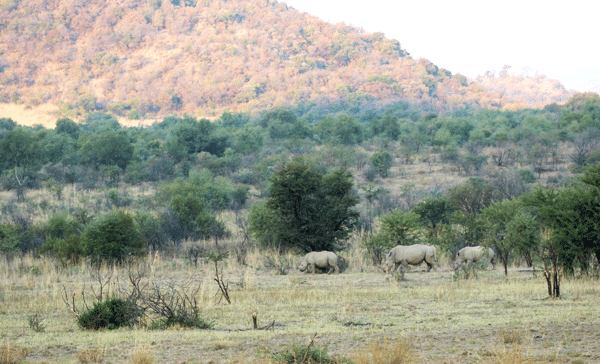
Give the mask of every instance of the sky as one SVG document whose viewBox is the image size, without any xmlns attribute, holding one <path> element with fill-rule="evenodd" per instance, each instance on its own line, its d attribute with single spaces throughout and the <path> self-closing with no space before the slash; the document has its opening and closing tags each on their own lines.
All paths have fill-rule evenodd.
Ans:
<svg viewBox="0 0 600 364">
<path fill-rule="evenodd" d="M 398 40 L 403 48 L 409 52 L 414 59 L 425 58 L 442 68 L 474 78 L 490 70 L 498 74 L 504 65 L 510 65 L 509 73 L 533 75 L 537 73 L 560 81 L 567 89 L 600 92 L 600 48 L 598 41 L 597 11 L 589 0 L 551 1 L 529 0 L 491 0 L 487 1 L 477 0 L 370 0 L 366 1 L 344 0 L 279 0 L 300 11 L 308 13 L 330 23 L 342 22 L 362 28 L 368 32 L 383 32 L 386 37 Z"/>
</svg>

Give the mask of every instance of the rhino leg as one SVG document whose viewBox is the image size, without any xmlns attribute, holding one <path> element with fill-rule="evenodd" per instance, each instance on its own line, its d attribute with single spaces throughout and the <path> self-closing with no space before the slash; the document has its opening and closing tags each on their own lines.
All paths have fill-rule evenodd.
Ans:
<svg viewBox="0 0 600 364">
<path fill-rule="evenodd" d="M 314 274 L 316 273 L 316 265 L 313 263 L 309 263 L 308 270 L 309 273 Z"/>
</svg>

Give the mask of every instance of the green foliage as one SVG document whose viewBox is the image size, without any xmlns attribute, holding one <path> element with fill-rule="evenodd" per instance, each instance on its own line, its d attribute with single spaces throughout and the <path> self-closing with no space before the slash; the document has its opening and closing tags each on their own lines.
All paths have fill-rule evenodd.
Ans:
<svg viewBox="0 0 600 364">
<path fill-rule="evenodd" d="M 41 161 L 41 149 L 38 140 L 30 133 L 21 128 L 15 128 L 10 131 L 6 132 L 0 142 L 0 167 L 8 169 L 16 167 L 24 167 L 26 168 L 39 166 Z"/>
<path fill-rule="evenodd" d="M 380 119 L 374 119 L 370 124 L 371 132 L 375 135 L 383 134 L 393 141 L 398 140 L 401 133 L 400 125 L 398 118 L 394 115 L 386 114 Z"/>
<path fill-rule="evenodd" d="M 523 169 L 519 170 L 519 174 L 520 174 L 522 180 L 526 183 L 535 183 L 535 176 L 531 169 L 526 168 L 528 169 Z"/>
<path fill-rule="evenodd" d="M 557 255 L 558 262 L 565 266 L 566 271 L 572 273 L 575 267 L 576 260 L 585 270 L 588 256 L 594 252 L 597 257 L 600 253 L 600 230 L 597 225 L 600 220 L 600 193 L 598 187 L 585 188 L 578 186 L 558 189 L 548 189 L 538 186 L 530 194 L 524 195 L 521 199 L 525 205 L 534 208 L 544 227 L 552 232 L 552 237 L 545 244 L 552 244 L 549 253 Z M 595 170 L 590 170 L 588 177 L 598 172 Z"/>
<path fill-rule="evenodd" d="M 251 211 L 250 215 L 251 231 L 260 241 L 270 240 L 286 248 L 298 248 L 305 251 L 335 250 L 336 244 L 341 242 L 348 237 L 355 225 L 358 215 L 352 208 L 358 203 L 358 199 L 350 194 L 353 183 L 351 174 L 342 169 L 336 170 L 329 174 L 325 175 L 312 169 L 302 158 L 296 158 L 291 162 L 279 168 L 271 178 L 270 195 L 265 205 Z M 266 238 L 267 233 L 272 237 Z"/>
<path fill-rule="evenodd" d="M 518 200 L 506 200 L 495 202 L 481 211 L 481 216 L 487 224 L 487 230 L 488 240 L 500 258 L 505 268 L 506 275 L 509 257 L 515 251 L 522 253 L 532 251 L 537 242 L 536 233 L 540 229 L 534 222 L 533 216 L 523 209 L 521 202 Z"/>
<path fill-rule="evenodd" d="M 393 161 L 392 155 L 386 151 L 381 151 L 373 154 L 370 161 L 373 168 L 377 170 L 378 174 L 383 178 L 386 178 L 392 165 Z"/>
<path fill-rule="evenodd" d="M 422 239 L 423 227 L 421 220 L 421 216 L 413 212 L 404 212 L 400 210 L 396 210 L 380 217 L 381 225 L 381 233 L 388 239 L 388 247 L 392 247 L 398 245 L 409 245 L 417 243 Z"/>
<path fill-rule="evenodd" d="M 121 327 L 130 327 L 134 325 L 136 311 L 134 305 L 128 301 L 113 297 L 108 299 L 103 302 L 95 302 L 91 308 L 81 313 L 76 323 L 84 330 L 95 330 L 106 329 L 110 330 L 117 329 Z"/>
<path fill-rule="evenodd" d="M 40 250 L 40 254 L 49 254 L 55 257 L 63 264 L 72 263 L 78 263 L 84 255 L 83 245 L 80 238 L 81 228 L 80 222 L 70 217 L 66 211 L 64 211 L 52 215 L 44 226 L 44 230 L 46 234 L 46 240 Z"/>
<path fill-rule="evenodd" d="M 479 214 L 482 209 L 488 206 L 492 203 L 493 193 L 493 187 L 483 180 L 476 179 L 472 179 L 465 183 L 454 187 L 450 190 L 448 195 L 450 204 L 453 208 L 462 212 L 467 215 Z"/>
<path fill-rule="evenodd" d="M 15 254 L 18 252 L 19 240 L 19 236 L 18 229 L 14 226 L 10 224 L 0 224 L 0 253 L 10 256 Z"/>
<path fill-rule="evenodd" d="M 411 211 L 420 216 L 421 220 L 431 231 L 430 236 L 439 234 L 439 225 L 444 224 L 449 224 L 451 215 L 454 211 L 454 208 L 451 204 L 448 198 L 444 196 L 445 197 L 430 198 L 422 201 L 414 207 Z"/>
<path fill-rule="evenodd" d="M 114 132 L 121 130 L 121 126 L 116 118 L 112 115 L 104 113 L 98 112 L 93 112 L 88 114 L 86 118 L 83 122 L 83 128 L 86 132 L 94 134 L 100 134 L 111 131 Z"/>
<path fill-rule="evenodd" d="M 80 235 L 72 234 L 62 238 L 48 236 L 45 241 L 40 250 L 40 254 L 48 254 L 53 256 L 60 261 L 63 265 L 72 264 L 78 264 L 84 255 L 84 249 Z"/>
<path fill-rule="evenodd" d="M 124 134 L 111 131 L 107 131 L 96 136 L 96 135 L 85 141 L 81 148 L 82 162 L 94 165 L 96 168 L 102 165 L 106 166 L 115 165 L 122 169 L 126 168 L 133 156 L 134 146 Z"/>
<path fill-rule="evenodd" d="M 363 141 L 363 127 L 357 119 L 357 118 L 348 114 L 340 114 L 335 116 L 329 115 L 324 118 L 317 123 L 314 128 L 315 133 L 318 135 L 321 142 L 340 143 L 346 145 L 354 145 Z"/>
<path fill-rule="evenodd" d="M 253 127 L 247 127 L 238 132 L 237 137 L 235 144 L 235 150 L 243 155 L 247 155 L 259 151 L 263 146 L 263 134 L 259 128 Z"/>
<path fill-rule="evenodd" d="M 180 310 L 173 313 L 168 317 L 159 319 L 152 322 L 148 327 L 149 330 L 164 330 L 176 326 L 188 328 L 203 329 L 212 329 L 214 325 L 210 322 L 205 320 L 201 315 L 199 310 L 196 308 L 190 311 L 186 311 Z"/>
<path fill-rule="evenodd" d="M 327 353 L 325 349 L 310 345 L 307 347 L 297 345 L 293 345 L 292 347 L 285 351 L 271 355 L 272 357 L 277 363 L 286 364 L 340 364 L 348 362 L 347 360 L 333 358 Z"/>
<path fill-rule="evenodd" d="M 79 136 L 80 132 L 80 126 L 72 120 L 68 118 L 59 118 L 56 123 L 55 132 L 58 134 L 62 134 L 66 135 L 75 140 L 77 140 Z"/>
<path fill-rule="evenodd" d="M 218 210 L 226 208 L 230 202 L 233 188 L 229 179 L 218 177 L 213 181 L 212 173 L 206 169 L 199 171 L 191 171 L 188 183 L 179 178 L 173 182 L 160 185 L 157 200 L 173 212 L 175 225 L 170 230 L 171 237 L 176 241 L 189 238 L 199 238 L 220 237 L 228 234 L 224 224 L 216 219 L 211 213 L 211 209 Z"/>
<path fill-rule="evenodd" d="M 1 119 L 0 117 L 0 133 L 4 133 L 4 132 L 13 130 L 17 125 L 11 118 L 6 118 L 2 117 Z"/>
<path fill-rule="evenodd" d="M 28 324 L 30 329 L 38 333 L 42 333 L 45 332 L 46 327 L 43 323 L 43 319 L 40 315 L 36 313 L 36 314 L 29 316 L 28 317 Z"/>
<path fill-rule="evenodd" d="M 375 234 L 369 235 L 361 240 L 361 246 L 366 250 L 366 254 L 371 260 L 374 265 L 379 265 L 383 263 L 383 259 L 386 253 L 395 245 L 390 241 L 389 237 L 381 233 L 379 234 Z"/>
<path fill-rule="evenodd" d="M 57 163 L 68 157 L 73 157 L 77 149 L 76 141 L 72 138 L 65 134 L 48 133 L 50 134 L 40 142 L 41 154 L 43 156 L 43 160 L 53 163 Z"/>
<path fill-rule="evenodd" d="M 271 209 L 267 206 L 267 201 L 265 200 L 251 205 L 248 217 L 249 223 L 249 231 L 259 242 L 264 247 L 268 247 L 279 248 L 281 244 L 277 237 L 277 233 L 278 217 L 275 211 Z"/>
<path fill-rule="evenodd" d="M 131 256 L 140 256 L 143 252 L 143 242 L 140 235 L 133 215 L 123 210 L 115 210 L 100 216 L 86 226 L 82 236 L 82 240 L 85 254 L 97 262 L 101 261 L 116 262 L 120 262 Z"/>
</svg>

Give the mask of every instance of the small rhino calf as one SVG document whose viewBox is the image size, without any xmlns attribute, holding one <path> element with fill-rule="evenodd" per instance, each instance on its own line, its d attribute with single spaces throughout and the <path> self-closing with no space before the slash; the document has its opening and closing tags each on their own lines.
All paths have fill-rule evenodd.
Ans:
<svg viewBox="0 0 600 364">
<path fill-rule="evenodd" d="M 341 258 L 336 255 L 335 253 L 327 251 L 323 251 L 321 252 L 311 252 L 302 257 L 298 267 L 301 272 L 316 273 L 317 269 L 323 269 L 327 270 L 327 274 L 331 274 L 333 270 L 335 273 L 339 273 L 340 271 Z"/>
</svg>

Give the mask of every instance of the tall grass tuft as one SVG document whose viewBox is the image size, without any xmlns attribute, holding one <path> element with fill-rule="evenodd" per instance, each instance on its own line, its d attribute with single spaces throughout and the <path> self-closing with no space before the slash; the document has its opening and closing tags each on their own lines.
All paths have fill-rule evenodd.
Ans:
<svg viewBox="0 0 600 364">
<path fill-rule="evenodd" d="M 80 363 L 85 364 L 100 364 L 104 362 L 105 353 L 105 349 L 95 348 L 85 348 L 79 352 L 77 356 Z"/>
<path fill-rule="evenodd" d="M 138 347 L 136 351 L 132 356 L 130 360 L 130 364 L 153 364 L 154 362 L 154 353 L 146 346 L 141 346 L 143 347 Z"/>
<path fill-rule="evenodd" d="M 374 342 L 369 345 L 368 351 L 364 350 L 354 355 L 353 360 L 355 364 L 407 364 L 417 362 L 414 354 L 413 343 L 405 338 L 398 338 L 393 344 L 389 339 L 385 338 L 382 344 Z"/>
<path fill-rule="evenodd" d="M 5 341 L 0 347 L 0 364 L 17 364 L 24 363 L 26 358 L 29 354 L 29 350 L 26 348 L 22 348 L 18 346 L 14 345 L 7 341 Z"/>
</svg>

